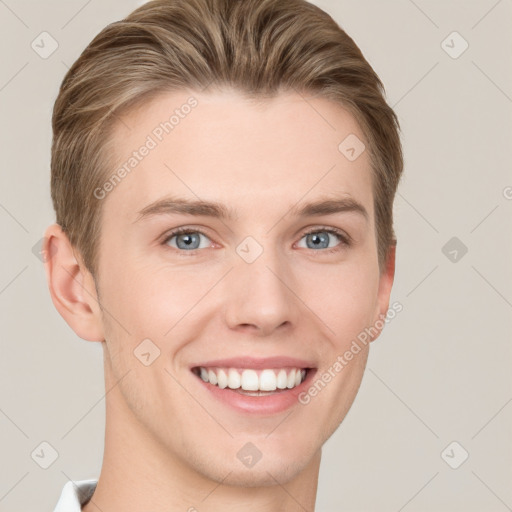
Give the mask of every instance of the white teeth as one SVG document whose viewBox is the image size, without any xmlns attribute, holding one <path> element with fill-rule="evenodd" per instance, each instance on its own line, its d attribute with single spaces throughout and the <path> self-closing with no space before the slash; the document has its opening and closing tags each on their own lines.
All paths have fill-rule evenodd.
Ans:
<svg viewBox="0 0 512 512">
<path fill-rule="evenodd" d="M 218 386 L 222 389 L 223 389 L 227 387 L 228 383 L 228 377 L 225 372 L 225 371 L 221 369 L 217 372 Z"/>
<path fill-rule="evenodd" d="M 209 370 L 208 373 L 208 378 L 210 383 L 216 385 L 218 382 L 217 376 L 213 370 Z"/>
<path fill-rule="evenodd" d="M 287 388 L 293 388 L 295 385 L 295 369 L 292 369 L 288 375 L 287 380 Z"/>
<path fill-rule="evenodd" d="M 298 368 L 284 369 L 264 369 L 259 372 L 253 369 L 245 369 L 241 371 L 235 368 L 208 368 L 200 367 L 198 374 L 203 381 L 216 385 L 222 389 L 229 388 L 235 390 L 240 388 L 245 391 L 271 391 L 287 389 L 291 389 L 303 382 L 306 376 L 306 370 Z"/>
<path fill-rule="evenodd" d="M 241 389 L 249 391 L 257 391 L 259 388 L 259 381 L 257 372 L 253 370 L 247 369 L 242 372 L 241 381 Z"/>
<path fill-rule="evenodd" d="M 228 387 L 231 389 L 238 389 L 241 385 L 241 377 L 239 373 L 236 369 L 232 368 L 230 368 L 228 372 Z"/>
<path fill-rule="evenodd" d="M 277 379 L 274 370 L 266 369 L 260 374 L 259 389 L 263 391 L 272 391 L 276 389 L 276 383 Z"/>
<path fill-rule="evenodd" d="M 281 369 L 278 374 L 277 377 L 277 381 L 276 385 L 278 389 L 285 389 L 287 386 L 287 375 L 285 370 Z"/>
</svg>

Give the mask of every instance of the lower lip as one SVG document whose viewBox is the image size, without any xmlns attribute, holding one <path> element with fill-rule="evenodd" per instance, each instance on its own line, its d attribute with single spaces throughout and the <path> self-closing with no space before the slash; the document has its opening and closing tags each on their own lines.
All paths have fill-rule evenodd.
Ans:
<svg viewBox="0 0 512 512">
<path fill-rule="evenodd" d="M 271 394 L 256 396 L 251 396 L 242 394 L 229 388 L 222 389 L 219 387 L 203 381 L 200 377 L 194 375 L 197 380 L 217 399 L 238 411 L 253 414 L 267 415 L 276 414 L 284 411 L 299 403 L 298 396 L 307 389 L 312 378 L 316 370 L 310 369 L 307 373 L 305 380 L 299 385 L 291 389 L 279 390 Z"/>
</svg>

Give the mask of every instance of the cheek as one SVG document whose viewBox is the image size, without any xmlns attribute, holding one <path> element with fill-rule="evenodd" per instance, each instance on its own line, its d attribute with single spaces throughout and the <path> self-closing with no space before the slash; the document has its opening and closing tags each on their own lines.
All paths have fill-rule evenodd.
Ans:
<svg viewBox="0 0 512 512">
<path fill-rule="evenodd" d="M 378 281 L 378 272 L 372 272 L 371 267 L 355 264 L 333 268 L 329 273 L 319 271 L 315 276 L 310 278 L 304 283 L 303 296 L 308 298 L 305 302 L 329 328 L 329 336 L 339 349 L 349 342 L 372 323 L 377 303 Z"/>
<path fill-rule="evenodd" d="M 211 270 L 200 272 L 182 267 L 176 268 L 163 267 L 143 268 L 133 268 L 124 276 L 111 274 L 107 308 L 111 314 L 109 321 L 109 351 L 115 373 L 118 375 L 130 368 L 139 369 L 140 364 L 134 356 L 139 351 L 139 346 L 158 347 L 153 349 L 158 356 L 151 368 L 165 367 L 176 368 L 180 364 L 181 350 L 196 333 L 198 329 L 209 320 L 209 313 L 214 313 L 218 304 L 223 301 L 213 303 L 213 294 L 209 294 L 223 273 Z M 147 343 L 147 338 L 153 343 Z"/>
<path fill-rule="evenodd" d="M 173 269 L 160 267 L 154 268 L 143 267 L 128 263 L 110 271 L 105 287 L 106 293 L 105 298 L 114 317 L 119 319 L 128 332 L 142 334 L 147 337 L 151 334 L 161 337 L 191 310 L 212 285 L 216 281 L 204 271 L 200 274 L 183 267 Z"/>
</svg>

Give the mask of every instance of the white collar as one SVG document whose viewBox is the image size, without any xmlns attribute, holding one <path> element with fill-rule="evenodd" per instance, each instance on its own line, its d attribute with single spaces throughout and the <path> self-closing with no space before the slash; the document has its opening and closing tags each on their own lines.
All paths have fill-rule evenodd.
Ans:
<svg viewBox="0 0 512 512">
<path fill-rule="evenodd" d="M 69 480 L 64 486 L 61 495 L 54 511 L 55 512 L 81 512 L 82 508 L 90 499 L 95 491 L 98 480 L 92 479 L 84 480 L 74 482 Z"/>
</svg>

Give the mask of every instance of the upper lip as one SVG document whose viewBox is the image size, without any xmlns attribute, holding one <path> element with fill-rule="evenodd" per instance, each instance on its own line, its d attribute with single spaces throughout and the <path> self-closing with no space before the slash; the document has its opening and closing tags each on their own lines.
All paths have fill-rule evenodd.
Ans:
<svg viewBox="0 0 512 512">
<path fill-rule="evenodd" d="M 314 364 L 311 360 L 307 360 L 284 356 L 278 356 L 262 358 L 257 358 L 250 356 L 243 356 L 239 357 L 227 358 L 205 361 L 192 365 L 191 368 L 203 367 L 207 368 L 212 367 L 246 368 L 251 369 L 268 369 L 289 367 L 302 368 L 313 368 Z"/>
</svg>

